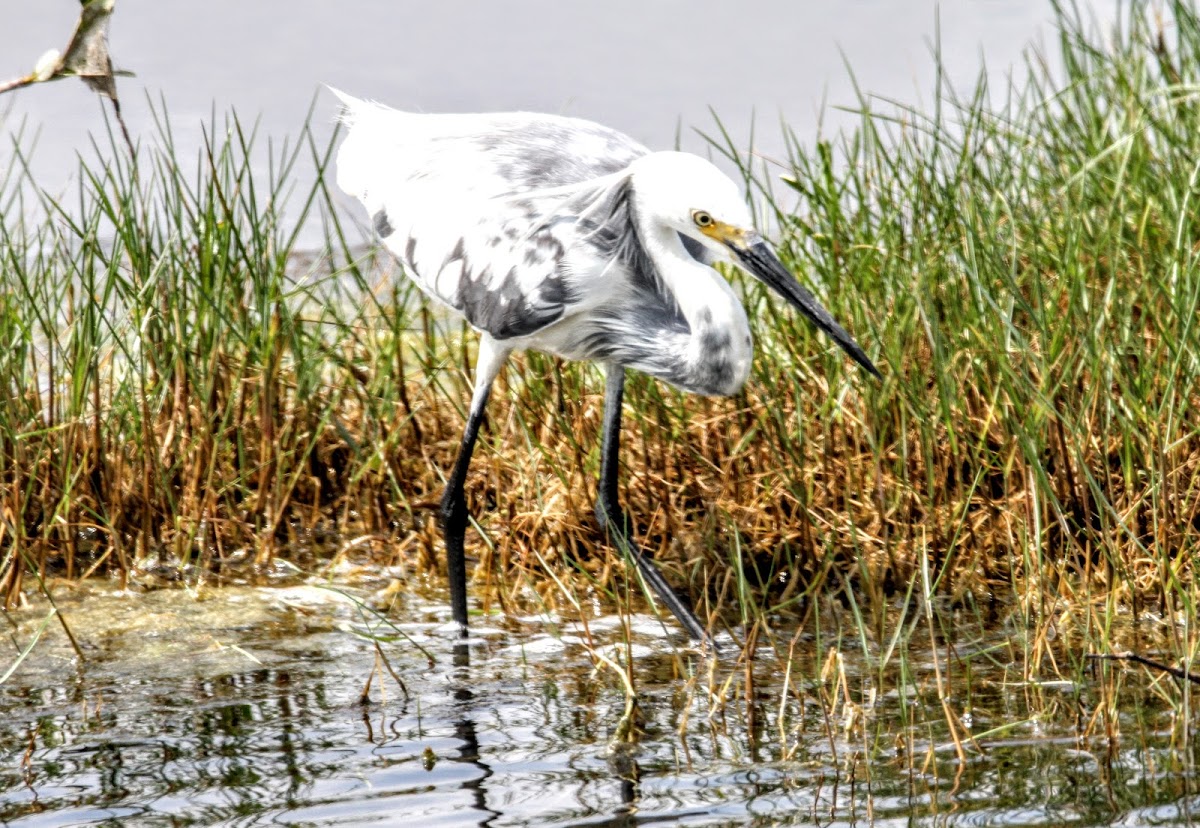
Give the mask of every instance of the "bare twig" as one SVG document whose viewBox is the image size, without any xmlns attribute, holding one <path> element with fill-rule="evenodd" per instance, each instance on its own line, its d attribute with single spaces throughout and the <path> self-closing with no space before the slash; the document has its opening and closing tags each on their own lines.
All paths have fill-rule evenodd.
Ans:
<svg viewBox="0 0 1200 828">
<path fill-rule="evenodd" d="M 1131 651 L 1120 653 L 1107 653 L 1087 654 L 1087 658 L 1095 660 L 1127 661 L 1137 663 L 1169 674 L 1178 679 L 1200 684 L 1200 676 L 1183 669 L 1171 666 L 1151 659 Z"/>
<path fill-rule="evenodd" d="M 30 74 L 5 82 L 0 82 L 0 93 L 8 92 L 38 83 L 73 77 L 80 78 L 92 89 L 110 100 L 119 126 L 128 149 L 133 155 L 133 143 L 122 115 L 115 82 L 116 75 L 129 75 L 129 72 L 114 72 L 108 48 L 108 25 L 117 0 L 81 0 L 82 10 L 74 32 L 65 50 L 61 53 L 53 49 L 44 53 Z"/>
</svg>

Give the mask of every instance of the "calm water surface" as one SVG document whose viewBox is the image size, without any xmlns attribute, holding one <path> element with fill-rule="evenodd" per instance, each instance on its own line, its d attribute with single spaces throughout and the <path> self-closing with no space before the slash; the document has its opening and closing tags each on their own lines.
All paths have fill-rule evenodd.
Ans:
<svg viewBox="0 0 1200 828">
<path fill-rule="evenodd" d="M 381 649 L 408 694 L 385 672 L 374 677 L 367 705 L 359 700 L 376 663 L 375 646 L 359 634 L 367 617 L 338 593 L 314 586 L 122 593 L 105 584 L 57 588 L 60 606 L 85 652 L 80 662 L 56 622 L 48 626 L 34 653 L 0 689 L 0 823 L 13 826 L 112 825 L 777 825 L 1187 825 L 1200 802 L 1187 765 L 1195 750 L 1170 746 L 1171 718 L 1150 700 L 1144 675 L 1131 676 L 1121 695 L 1120 738 L 1078 737 L 1099 685 L 1022 682 L 1014 661 L 1021 637 L 1010 629 L 956 641 L 955 680 L 951 705 L 976 743 L 959 763 L 937 698 L 932 655 L 915 650 L 879 666 L 861 658 L 855 637 L 831 624 L 824 640 L 800 636 L 788 667 L 789 634 L 757 651 L 752 715 L 748 715 L 742 665 L 701 661 L 650 616 L 634 616 L 627 648 L 615 617 L 594 619 L 589 634 L 542 616 L 477 624 L 470 645 L 461 646 L 448 630 L 443 598 L 405 592 Z M 621 681 L 600 655 L 619 665 L 631 658 L 641 703 L 637 727 L 629 727 Z M 26 644 L 47 616 L 45 604 L 12 614 L 11 641 Z M 370 588 L 348 590 L 369 599 Z"/>
</svg>

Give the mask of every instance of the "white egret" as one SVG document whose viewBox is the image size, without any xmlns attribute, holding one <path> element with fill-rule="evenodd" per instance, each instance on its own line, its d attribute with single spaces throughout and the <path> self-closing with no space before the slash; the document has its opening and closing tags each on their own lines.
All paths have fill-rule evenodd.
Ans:
<svg viewBox="0 0 1200 828">
<path fill-rule="evenodd" d="M 866 354 L 781 262 L 757 231 L 737 186 L 706 159 L 680 152 L 652 152 L 619 132 L 585 120 L 540 114 L 415 114 L 354 98 L 334 90 L 344 104 L 342 120 L 350 128 L 337 156 L 339 186 L 364 204 L 379 236 L 424 293 L 466 319 L 480 335 L 473 396 L 459 453 L 441 503 L 453 618 L 466 635 L 467 607 L 464 535 L 468 520 L 464 481 L 492 383 L 511 352 L 530 349 L 569 359 L 596 361 L 607 367 L 597 518 L 611 541 L 625 549 L 650 587 L 696 640 L 708 640 L 705 628 L 632 538 L 632 525 L 618 503 L 618 453 L 625 370 L 640 370 L 689 392 L 713 396 L 736 394 L 748 378 L 753 345 L 746 313 L 731 285 L 710 265 L 732 261 L 766 283 L 820 328 L 872 375 L 880 375 Z"/>
</svg>

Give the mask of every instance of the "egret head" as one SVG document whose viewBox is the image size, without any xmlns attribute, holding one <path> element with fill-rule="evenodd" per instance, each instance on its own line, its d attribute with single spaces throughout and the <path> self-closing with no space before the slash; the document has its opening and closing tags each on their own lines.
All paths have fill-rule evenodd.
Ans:
<svg viewBox="0 0 1200 828">
<path fill-rule="evenodd" d="M 638 159 L 631 167 L 639 211 L 646 219 L 672 229 L 704 246 L 719 261 L 733 261 L 732 252 L 725 242 L 722 233 L 744 232 L 753 228 L 752 216 L 737 185 L 710 162 L 698 156 L 680 152 L 656 152 Z"/>
<path fill-rule="evenodd" d="M 834 340 L 857 362 L 877 378 L 879 372 L 858 344 L 795 278 L 753 226 L 753 219 L 737 185 L 707 160 L 687 153 L 659 152 L 640 157 L 631 167 L 638 206 L 646 219 L 672 229 L 703 246 L 716 260 L 735 263 L 777 292 Z"/>
</svg>

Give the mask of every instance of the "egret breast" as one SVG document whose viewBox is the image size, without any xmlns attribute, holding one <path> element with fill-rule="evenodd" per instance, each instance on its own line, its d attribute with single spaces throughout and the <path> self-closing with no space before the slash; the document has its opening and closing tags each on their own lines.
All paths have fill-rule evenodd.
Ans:
<svg viewBox="0 0 1200 828">
<path fill-rule="evenodd" d="M 685 386 L 688 391 L 708 396 L 730 396 L 739 392 L 747 380 L 752 360 L 752 340 L 748 325 L 734 325 L 702 330 L 693 337 L 694 349 L 690 372 Z"/>
</svg>

